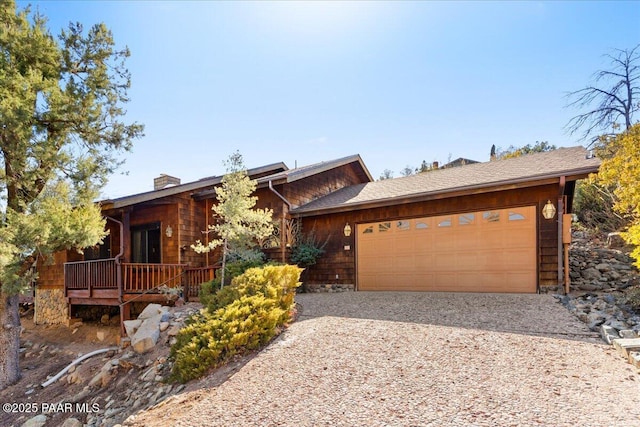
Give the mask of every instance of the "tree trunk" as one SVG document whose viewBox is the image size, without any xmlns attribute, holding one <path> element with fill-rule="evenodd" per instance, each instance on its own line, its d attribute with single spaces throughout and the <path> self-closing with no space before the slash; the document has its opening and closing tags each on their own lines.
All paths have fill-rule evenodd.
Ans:
<svg viewBox="0 0 640 427">
<path fill-rule="evenodd" d="M 227 240 L 225 237 L 223 247 L 222 268 L 222 270 L 220 288 L 221 290 L 224 286 L 225 277 L 226 261 L 227 251 L 228 249 L 227 244 Z"/>
<path fill-rule="evenodd" d="M 21 374 L 19 366 L 19 358 L 20 336 L 21 327 L 19 315 L 19 295 L 9 296 L 0 292 L 0 390 L 4 389 L 8 386 L 17 382 L 20 378 Z"/>
</svg>

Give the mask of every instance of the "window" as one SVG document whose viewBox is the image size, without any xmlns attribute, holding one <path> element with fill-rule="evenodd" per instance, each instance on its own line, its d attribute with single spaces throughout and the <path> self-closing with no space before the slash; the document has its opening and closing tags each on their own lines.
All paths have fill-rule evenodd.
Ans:
<svg viewBox="0 0 640 427">
<path fill-rule="evenodd" d="M 438 227 L 450 227 L 452 226 L 452 222 L 451 218 L 444 218 L 438 222 Z"/>
<path fill-rule="evenodd" d="M 161 263 L 161 243 L 160 223 L 144 224 L 143 226 L 132 227 L 131 232 L 132 262 L 137 263 Z"/>
<path fill-rule="evenodd" d="M 363 231 L 362 234 L 370 234 L 374 232 L 373 227 L 374 226 L 370 226 L 366 227 Z"/>
<path fill-rule="evenodd" d="M 391 223 L 389 222 L 385 222 L 383 223 L 379 223 L 378 226 L 378 231 L 381 232 L 385 232 L 390 230 L 391 228 Z"/>
<path fill-rule="evenodd" d="M 469 213 L 467 214 L 462 214 L 458 216 L 459 225 L 469 225 L 474 223 L 475 221 L 475 214 L 473 213 Z"/>
<path fill-rule="evenodd" d="M 397 229 L 400 230 L 404 231 L 405 230 L 409 230 L 410 226 L 410 225 L 409 221 L 403 220 L 399 221 L 397 221 L 396 226 Z"/>
<path fill-rule="evenodd" d="M 424 222 L 420 221 L 416 221 L 416 229 L 426 229 L 428 228 L 428 224 Z"/>
<path fill-rule="evenodd" d="M 499 212 L 493 211 L 488 211 L 483 213 L 483 220 L 487 222 L 499 222 L 500 220 L 500 216 Z"/>
<path fill-rule="evenodd" d="M 509 216 L 509 221 L 515 221 L 524 220 L 526 219 L 525 216 L 519 213 L 511 212 L 509 212 L 508 218 Z"/>
</svg>

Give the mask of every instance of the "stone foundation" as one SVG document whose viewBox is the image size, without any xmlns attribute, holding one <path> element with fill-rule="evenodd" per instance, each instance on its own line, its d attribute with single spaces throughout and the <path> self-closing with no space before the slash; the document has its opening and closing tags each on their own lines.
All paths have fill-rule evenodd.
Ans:
<svg viewBox="0 0 640 427">
<path fill-rule="evenodd" d="M 68 313 L 68 307 L 63 288 L 35 288 L 34 307 L 34 322 L 37 324 L 65 324 L 69 316 Z"/>
<path fill-rule="evenodd" d="M 356 287 L 352 284 L 305 284 L 304 287 L 305 291 L 311 293 L 330 293 L 339 292 L 354 291 Z"/>
</svg>

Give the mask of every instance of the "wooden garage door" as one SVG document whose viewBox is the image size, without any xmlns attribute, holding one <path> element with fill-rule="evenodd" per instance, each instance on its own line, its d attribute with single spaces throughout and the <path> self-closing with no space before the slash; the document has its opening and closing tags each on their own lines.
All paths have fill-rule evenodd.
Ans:
<svg viewBox="0 0 640 427">
<path fill-rule="evenodd" d="M 536 293 L 537 268 L 536 237 L 536 209 L 532 206 L 498 210 L 362 224 L 357 225 L 357 278 L 359 290 L 446 291 Z"/>
</svg>

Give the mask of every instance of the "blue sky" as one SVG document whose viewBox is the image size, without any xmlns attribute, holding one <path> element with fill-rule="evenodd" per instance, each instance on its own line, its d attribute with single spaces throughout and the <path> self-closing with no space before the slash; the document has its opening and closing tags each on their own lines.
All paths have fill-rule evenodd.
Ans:
<svg viewBox="0 0 640 427">
<path fill-rule="evenodd" d="M 31 1 L 49 20 L 50 29 L 56 34 L 72 20 L 88 25 L 103 21 L 112 29 L 117 46 L 128 46 L 132 53 L 127 63 L 132 75 L 131 101 L 127 106 L 127 120 L 146 124 L 145 137 L 136 141 L 120 174 L 112 176 L 102 196 L 115 197 L 151 190 L 154 177 L 166 172 L 187 182 L 225 172 L 223 161 L 236 150 L 241 152 L 248 168 L 284 160 L 290 168 L 359 153 L 375 179 L 387 168 L 397 177 L 405 166 L 465 157 L 481 161 L 488 160 L 491 144 L 504 148 L 546 140 L 558 146 L 573 146 L 582 142 L 566 133 L 563 126 L 579 111 L 566 108 L 565 93 L 583 87 L 595 71 L 609 65 L 603 55 L 615 48 L 631 48 L 640 42 L 640 2 L 305 2 Z"/>
</svg>

